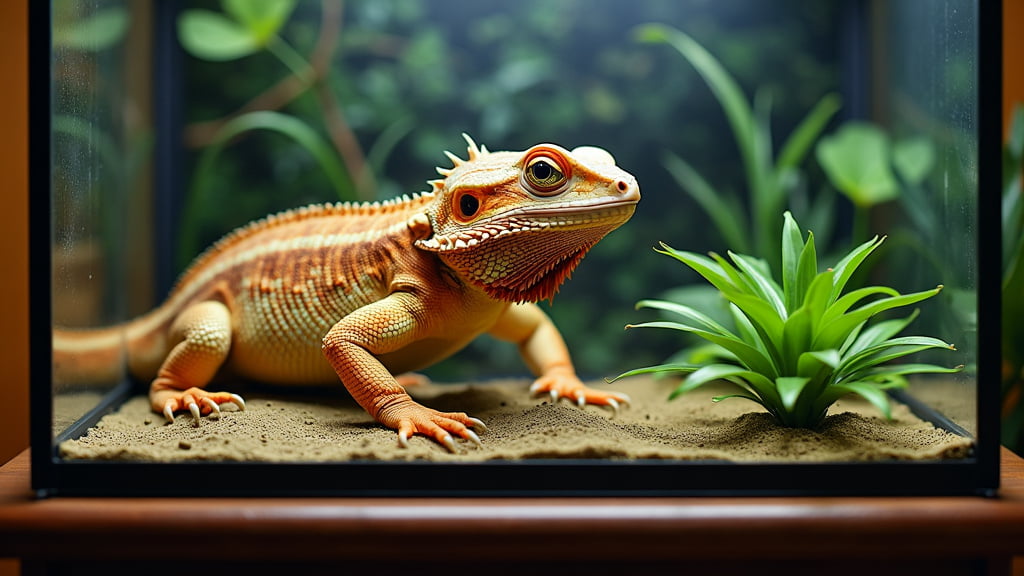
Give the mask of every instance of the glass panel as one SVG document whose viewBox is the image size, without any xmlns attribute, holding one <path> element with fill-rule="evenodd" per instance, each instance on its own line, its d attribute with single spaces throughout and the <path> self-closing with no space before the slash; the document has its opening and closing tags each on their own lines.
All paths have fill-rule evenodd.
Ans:
<svg viewBox="0 0 1024 576">
<path fill-rule="evenodd" d="M 978 21 L 976 1 L 963 0 L 924 3 L 910 2 L 879 3 L 879 16 L 886 32 L 880 39 L 876 96 L 879 117 L 891 133 L 895 166 L 902 185 L 898 208 L 887 215 L 892 243 L 901 252 L 886 259 L 887 275 L 907 289 L 923 289 L 934 283 L 945 285 L 940 299 L 922 307 L 922 317 L 915 327 L 918 332 L 936 335 L 956 345 L 965 370 L 954 377 L 935 377 L 916 381 L 913 392 L 973 434 L 977 432 L 976 413 L 977 299 L 978 109 Z M 937 361 L 948 354 L 934 354 L 928 359 Z"/>
<path fill-rule="evenodd" d="M 320 202 L 388 200 L 431 188 L 422 182 L 451 166 L 444 149 L 465 157 L 462 131 L 493 150 L 525 150 L 540 142 L 603 147 L 640 182 L 643 198 L 631 220 L 595 245 L 545 311 L 569 345 L 577 372 L 597 389 L 620 372 L 664 362 L 681 364 L 684 376 L 711 362 L 719 382 L 668 401 L 669 392 L 700 380 L 638 378 L 620 384 L 651 396 L 613 419 L 610 407 L 567 412 L 540 399 L 525 401 L 531 377 L 519 347 L 484 334 L 459 353 L 425 369 L 434 382 L 471 384 L 471 388 L 434 388 L 423 402 L 444 411 L 464 411 L 466 399 L 483 398 L 495 421 L 524 423 L 523 441 L 540 447 L 501 454 L 802 461 L 827 417 L 847 411 L 868 424 L 886 426 L 887 391 L 905 384 L 901 373 L 878 376 L 877 356 L 923 348 L 903 361 L 935 364 L 938 375 L 910 376 L 912 395 L 972 433 L 977 429 L 975 379 L 977 284 L 976 6 L 972 2 L 632 1 L 611 0 L 262 2 L 236 3 L 183 2 L 177 15 L 154 28 L 173 31 L 180 45 L 162 46 L 154 59 L 150 3 L 82 0 L 54 3 L 54 318 L 61 328 L 110 326 L 138 316 L 173 290 L 151 279 L 187 274 L 178 303 L 200 295 L 187 291 L 215 272 L 186 273 L 194 258 L 234 229 L 279 211 Z M 283 332 L 303 335 L 293 363 L 266 360 L 285 348 L 286 337 L 260 349 L 235 339 L 217 386 L 251 399 L 243 433 L 225 437 L 233 422 L 150 426 L 161 418 L 141 395 L 125 406 L 155 452 L 125 451 L 129 458 L 315 460 L 377 457 L 366 445 L 386 446 L 388 458 L 477 458 L 461 444 L 455 457 L 425 439 L 413 452 L 395 451 L 395 435 L 354 405 L 321 355 L 321 339 L 337 317 L 310 327 L 303 304 L 327 296 L 371 299 L 372 281 L 391 272 L 371 266 L 393 260 L 368 245 L 316 269 L 313 254 L 225 278 L 226 292 L 203 288 L 230 306 L 271 292 L 262 305 L 289 308 Z M 127 377 L 126 332 L 117 329 L 77 341 L 73 333 L 57 335 L 56 431 L 66 427 Z M 894 321 L 920 311 L 905 332 L 956 344 L 956 353 L 924 339 L 854 358 L 851 349 L 868 346 L 868 328 L 854 323 L 826 332 L 826 304 L 861 286 L 885 286 L 847 310 L 895 295 L 929 290 L 940 284 L 945 288 L 871 319 Z M 181 57 L 181 78 L 166 98 L 182 118 L 161 118 L 179 144 L 159 212 L 152 205 L 150 80 L 179 71 L 153 65 Z M 710 283 L 681 262 L 650 250 L 661 242 L 695 254 L 749 255 Z M 723 453 L 718 448 L 755 445 L 764 428 L 794 427 L 796 452 Z M 329 383 L 281 417 L 288 388 L 245 387 L 251 378 L 296 384 Z M 564 452 L 562 433 L 614 430 L 602 446 Z M 843 256 L 877 235 L 886 241 L 847 279 Z M 308 246 L 290 237 L 252 243 L 236 260 L 249 262 L 282 246 Z M 440 348 L 439 337 L 472 332 L 482 314 L 466 314 L 465 322 L 423 342 L 417 354 Z M 675 302 L 701 312 L 676 314 L 633 307 L 644 298 Z M 690 322 L 686 330 L 636 329 L 623 333 L 623 325 L 662 320 Z M 322 282 L 331 267 L 358 267 L 354 286 Z M 499 376 L 515 378 L 515 392 L 474 392 Z M 616 438 L 642 434 L 650 444 L 623 456 Z M 229 319 L 234 339 L 253 326 L 237 309 Z M 282 293 L 288 272 L 317 272 Z M 153 230 L 173 230 L 169 246 L 153 247 Z M 450 260 L 441 276 L 471 286 Z M 143 386 L 154 378 L 157 364 L 138 371 Z M 151 316 L 148 326 L 169 327 L 170 316 Z M 419 366 L 392 355 L 395 371 Z M 549 342 L 532 350 L 535 358 L 560 346 Z M 832 460 L 876 459 L 842 451 Z M 502 334 L 522 337 L 528 331 L 517 323 Z M 721 328 L 737 337 L 700 338 Z M 944 455 L 964 456 L 969 439 Z M 787 210 L 799 223 L 783 231 Z M 284 431 L 266 427 L 280 415 Z"/>
<path fill-rule="evenodd" d="M 108 391 L 124 379 L 123 351 L 115 332 L 100 348 L 109 361 L 102 371 L 91 367 L 98 349 L 88 347 L 74 330 L 110 325 L 151 305 L 151 250 L 146 227 L 149 220 L 149 124 L 148 95 L 150 41 L 146 26 L 147 3 L 118 1 L 63 1 L 53 2 L 52 102 L 53 316 L 56 325 L 55 348 L 68 353 L 56 355 L 54 365 L 54 433 L 58 433 L 93 408 Z"/>
</svg>

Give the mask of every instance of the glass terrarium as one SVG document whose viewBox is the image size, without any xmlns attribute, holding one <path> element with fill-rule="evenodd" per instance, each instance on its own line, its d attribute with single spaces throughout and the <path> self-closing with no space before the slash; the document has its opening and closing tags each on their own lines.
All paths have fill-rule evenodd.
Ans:
<svg viewBox="0 0 1024 576">
<path fill-rule="evenodd" d="M 526 2 L 267 0 L 263 2 L 59 0 L 31 4 L 33 485 L 41 494 L 563 494 L 991 493 L 997 488 L 999 432 L 999 5 L 977 1 L 883 2 L 531 0 Z"/>
</svg>

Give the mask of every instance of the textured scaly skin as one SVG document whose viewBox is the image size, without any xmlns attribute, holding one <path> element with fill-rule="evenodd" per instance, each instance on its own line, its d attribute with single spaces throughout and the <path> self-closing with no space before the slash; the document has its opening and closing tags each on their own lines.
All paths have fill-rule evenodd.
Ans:
<svg viewBox="0 0 1024 576">
<path fill-rule="evenodd" d="M 432 182 L 432 191 L 393 202 L 312 206 L 271 216 L 234 231 L 195 260 L 161 307 L 125 325 L 92 331 L 54 331 L 55 375 L 58 383 L 112 381 L 125 361 L 134 377 L 151 381 L 150 398 L 154 410 L 172 419 L 175 412 L 189 410 L 195 418 L 217 412 L 223 403 L 245 404 L 237 395 L 203 389 L 220 373 L 280 384 L 342 383 L 371 417 L 398 432 L 403 446 L 414 433 L 429 436 L 454 451 L 453 435 L 480 442 L 471 428 L 483 429 L 483 423 L 462 413 L 440 413 L 414 402 L 393 375 L 424 368 L 456 352 L 483 332 L 515 343 L 537 379 L 530 391 L 616 408 L 628 400 L 624 395 L 590 389 L 579 381 L 560 333 L 534 302 L 551 298 L 591 246 L 631 217 L 640 193 L 634 177 L 616 167 L 608 152 L 587 146 L 570 152 L 554 145 L 538 145 L 525 152 L 489 152 L 467 138 L 469 159 L 464 161 L 448 153 L 455 167 L 438 170 L 444 178 Z"/>
</svg>

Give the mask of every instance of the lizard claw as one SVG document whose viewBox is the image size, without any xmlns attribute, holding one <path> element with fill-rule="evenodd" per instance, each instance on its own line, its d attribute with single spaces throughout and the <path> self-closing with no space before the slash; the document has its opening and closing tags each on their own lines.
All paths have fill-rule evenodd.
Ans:
<svg viewBox="0 0 1024 576">
<path fill-rule="evenodd" d="M 401 447 L 409 448 L 409 438 L 418 433 L 430 437 L 453 453 L 457 452 L 457 446 L 453 434 L 466 439 L 478 446 L 482 445 L 478 436 L 471 428 L 476 427 L 482 431 L 486 431 L 486 426 L 478 419 L 470 417 L 463 413 L 442 413 L 408 400 L 408 401 L 383 411 L 377 415 L 380 422 L 398 430 L 398 442 Z"/>
<path fill-rule="evenodd" d="M 446 434 L 438 440 L 452 453 L 456 453 L 456 447 L 453 439 L 450 434 Z"/>
<path fill-rule="evenodd" d="M 202 401 L 203 405 L 211 409 L 210 417 L 214 417 L 218 418 L 222 415 L 218 404 L 209 398 L 203 398 Z"/>
<path fill-rule="evenodd" d="M 235 405 L 236 405 L 239 411 L 245 411 L 246 407 L 245 403 L 242 397 L 236 394 L 229 394 L 229 401 Z"/>
<path fill-rule="evenodd" d="M 154 410 L 161 413 L 168 422 L 173 422 L 176 412 L 187 410 L 191 416 L 194 425 L 199 426 L 203 416 L 219 418 L 222 412 L 221 408 L 222 404 L 233 404 L 240 411 L 245 410 L 245 402 L 239 395 L 222 392 L 210 392 L 197 388 L 191 388 L 185 391 L 179 390 L 166 389 L 150 392 Z"/>
<path fill-rule="evenodd" d="M 559 391 L 559 390 L 553 387 L 548 388 L 542 380 L 538 380 L 532 384 L 529 391 L 530 391 L 531 396 L 534 396 L 547 392 L 551 403 L 556 404 L 562 396 Z"/>
<path fill-rule="evenodd" d="M 607 405 L 613 410 L 612 418 L 618 416 L 620 409 L 620 403 L 615 396 L 610 396 L 604 399 Z M 586 394 L 582 390 L 576 392 L 576 402 L 578 407 L 582 409 L 586 406 L 587 402 Z M 628 403 L 628 397 L 626 397 L 623 403 Z"/>
<path fill-rule="evenodd" d="M 562 398 L 567 398 L 575 402 L 578 407 L 582 408 L 589 404 L 609 407 L 613 412 L 612 416 L 617 416 L 622 406 L 630 404 L 630 398 L 625 394 L 594 389 L 586 386 L 576 378 L 559 374 L 541 377 L 531 385 L 530 392 L 535 395 L 547 392 L 553 403 Z"/>
</svg>

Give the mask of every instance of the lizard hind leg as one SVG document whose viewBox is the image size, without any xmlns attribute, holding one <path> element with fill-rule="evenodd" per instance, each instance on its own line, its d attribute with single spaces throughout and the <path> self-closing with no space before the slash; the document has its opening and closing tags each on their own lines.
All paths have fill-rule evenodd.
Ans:
<svg viewBox="0 0 1024 576">
<path fill-rule="evenodd" d="M 175 320 L 170 329 L 170 342 L 174 343 L 151 385 L 149 396 L 153 410 L 163 414 L 169 421 L 173 421 L 175 412 L 189 410 L 196 425 L 202 415 L 220 415 L 220 405 L 230 403 L 244 410 L 244 401 L 237 395 L 224 392 L 209 392 L 203 389 L 212 379 L 227 357 L 231 343 L 231 324 L 230 311 L 222 302 L 206 301 L 187 307 Z"/>
</svg>

